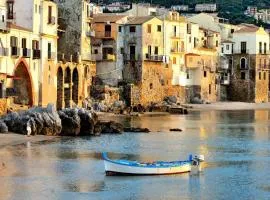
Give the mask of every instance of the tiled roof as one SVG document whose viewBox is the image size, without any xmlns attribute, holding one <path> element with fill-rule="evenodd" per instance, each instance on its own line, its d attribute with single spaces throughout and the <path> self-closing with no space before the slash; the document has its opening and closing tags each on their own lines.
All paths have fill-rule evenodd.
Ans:
<svg viewBox="0 0 270 200">
<path fill-rule="evenodd" d="M 260 28 L 256 26 L 251 24 L 243 24 L 242 28 L 234 32 L 237 33 L 244 33 L 257 32 L 259 29 Z"/>
<path fill-rule="evenodd" d="M 94 15 L 93 19 L 93 23 L 101 23 L 108 22 L 108 21 L 112 23 L 118 22 L 117 21 L 122 19 L 122 18 L 126 17 L 126 15 L 122 15 L 110 14 L 96 14 L 98 15 Z"/>
<path fill-rule="evenodd" d="M 125 24 L 132 25 L 137 25 L 142 24 L 156 17 L 154 16 L 143 16 L 139 17 L 131 17 L 127 23 Z"/>
</svg>

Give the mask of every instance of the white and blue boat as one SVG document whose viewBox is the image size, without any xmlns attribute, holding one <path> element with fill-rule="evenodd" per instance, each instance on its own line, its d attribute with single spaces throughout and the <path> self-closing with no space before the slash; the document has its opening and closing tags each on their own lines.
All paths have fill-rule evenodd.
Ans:
<svg viewBox="0 0 270 200">
<path fill-rule="evenodd" d="M 199 171 L 201 171 L 201 165 L 200 163 L 204 161 L 204 157 L 203 155 L 192 157 L 192 155 L 190 155 L 188 160 L 182 161 L 170 161 L 172 162 L 158 161 L 149 163 L 145 163 L 136 161 L 124 160 L 113 160 L 109 159 L 107 153 L 102 153 L 102 156 L 104 160 L 105 169 L 106 175 L 110 176 L 113 175 L 165 175 L 182 173 L 186 173 L 191 171 L 193 166 L 194 167 Z"/>
</svg>

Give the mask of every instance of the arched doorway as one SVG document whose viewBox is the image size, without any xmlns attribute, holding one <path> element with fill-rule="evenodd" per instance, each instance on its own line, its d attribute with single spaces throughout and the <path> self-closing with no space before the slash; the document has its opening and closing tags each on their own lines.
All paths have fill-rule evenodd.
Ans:
<svg viewBox="0 0 270 200">
<path fill-rule="evenodd" d="M 32 85 L 30 75 L 27 68 L 23 62 L 21 62 L 16 68 L 14 74 L 14 75 L 16 78 L 14 81 L 14 88 L 16 95 L 14 102 L 17 104 L 21 104 L 26 105 L 33 106 L 33 100 Z"/>
<path fill-rule="evenodd" d="M 65 106 L 66 108 L 71 107 L 70 103 L 71 97 L 71 71 L 69 67 L 67 67 L 65 71 L 64 78 L 64 84 L 65 82 L 64 91 L 64 96 Z"/>
<path fill-rule="evenodd" d="M 72 84 L 73 82 L 72 89 L 72 99 L 75 104 L 78 104 L 78 86 L 79 82 L 78 71 L 76 67 L 73 71 L 72 78 Z"/>
<path fill-rule="evenodd" d="M 63 71 L 61 67 L 59 67 L 57 73 L 57 108 L 58 110 L 63 108 Z"/>
</svg>

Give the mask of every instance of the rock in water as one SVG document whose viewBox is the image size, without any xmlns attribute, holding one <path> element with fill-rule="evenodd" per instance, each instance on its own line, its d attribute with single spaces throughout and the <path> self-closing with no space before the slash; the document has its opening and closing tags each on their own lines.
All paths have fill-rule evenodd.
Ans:
<svg viewBox="0 0 270 200">
<path fill-rule="evenodd" d="M 94 128 L 96 123 L 97 123 L 96 119 L 94 119 L 93 113 L 84 109 L 79 109 L 78 112 L 78 114 L 80 118 L 80 135 L 85 136 L 95 135 L 94 134 Z"/>
<path fill-rule="evenodd" d="M 0 133 L 7 133 L 8 132 L 8 128 L 4 121 L 0 120 Z"/>
<path fill-rule="evenodd" d="M 60 135 L 69 136 L 78 136 L 80 132 L 81 124 L 80 126 L 81 122 L 79 115 L 78 114 L 78 109 L 65 109 L 63 110 L 58 112 L 60 118 L 62 123 L 62 130 L 60 134 Z"/>
<path fill-rule="evenodd" d="M 124 130 L 125 132 L 140 133 L 140 132 L 143 133 L 148 133 L 151 131 L 147 128 L 141 128 L 129 127 L 125 127 Z"/>
<path fill-rule="evenodd" d="M 122 124 L 112 121 L 108 121 L 110 122 L 98 122 L 97 126 L 101 126 L 96 128 L 99 129 L 101 129 L 101 133 L 104 133 L 109 134 L 107 133 L 114 134 L 119 134 L 123 132 L 124 128 Z"/>
<path fill-rule="evenodd" d="M 169 130 L 172 132 L 182 132 L 182 129 L 178 128 L 173 128 Z"/>
</svg>

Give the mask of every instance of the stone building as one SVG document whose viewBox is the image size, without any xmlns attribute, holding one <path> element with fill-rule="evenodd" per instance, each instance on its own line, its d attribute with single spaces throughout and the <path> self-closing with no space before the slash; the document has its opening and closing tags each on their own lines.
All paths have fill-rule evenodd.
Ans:
<svg viewBox="0 0 270 200">
<path fill-rule="evenodd" d="M 18 104 L 22 104 L 30 106 L 37 105 L 46 105 L 49 103 L 54 103 L 56 87 L 55 77 L 53 73 L 57 61 L 56 57 L 57 45 L 57 6 L 53 1 L 29 0 L 21 1 L 12 0 L 8 1 L 1 1 L 2 18 L 0 38 L 1 38 L 1 47 L 0 69 L 3 79 L 2 78 L 1 92 L 2 96 L 10 96 L 11 100 Z"/>
<path fill-rule="evenodd" d="M 117 86 L 119 81 L 123 80 L 122 74 L 124 63 L 124 32 L 124 25 L 127 21 L 128 17 L 124 15 L 106 14 L 100 14 L 94 16 L 93 23 L 93 28 L 96 34 L 93 40 L 93 55 L 96 59 L 97 75 L 103 82 L 105 84 L 112 86 Z"/>
<path fill-rule="evenodd" d="M 59 63 L 57 67 L 57 108 L 69 107 L 73 105 L 73 104 L 82 105 L 82 101 L 86 98 L 90 96 L 90 87 L 92 83 L 92 79 L 96 73 L 96 65 L 95 60 L 92 56 L 91 39 L 96 35 L 92 28 L 93 13 L 92 6 L 88 0 L 72 0 L 66 1 L 56 0 L 59 9 L 58 48 L 58 57 Z"/>
<path fill-rule="evenodd" d="M 228 88 L 228 96 L 229 100 L 235 101 L 254 102 L 259 103 L 264 102 L 268 102 L 269 84 L 269 62 L 270 58 L 269 49 L 269 34 L 262 28 L 257 27 L 253 25 L 243 24 L 240 30 L 234 32 L 233 37 L 233 51 L 227 55 L 229 60 L 228 63 L 231 70 L 231 82 Z"/>
<path fill-rule="evenodd" d="M 125 38 L 124 52 L 126 53 L 125 58 L 125 65 L 123 73 L 123 77 L 126 82 L 135 84 L 133 88 L 136 94 L 132 98 L 131 104 L 138 104 L 147 105 L 151 103 L 159 102 L 163 101 L 164 97 L 168 95 L 168 91 L 171 87 L 172 69 L 169 60 L 164 56 L 165 52 L 163 33 L 163 21 L 153 16 L 146 16 L 144 17 L 134 17 L 129 19 L 124 28 Z"/>
</svg>

